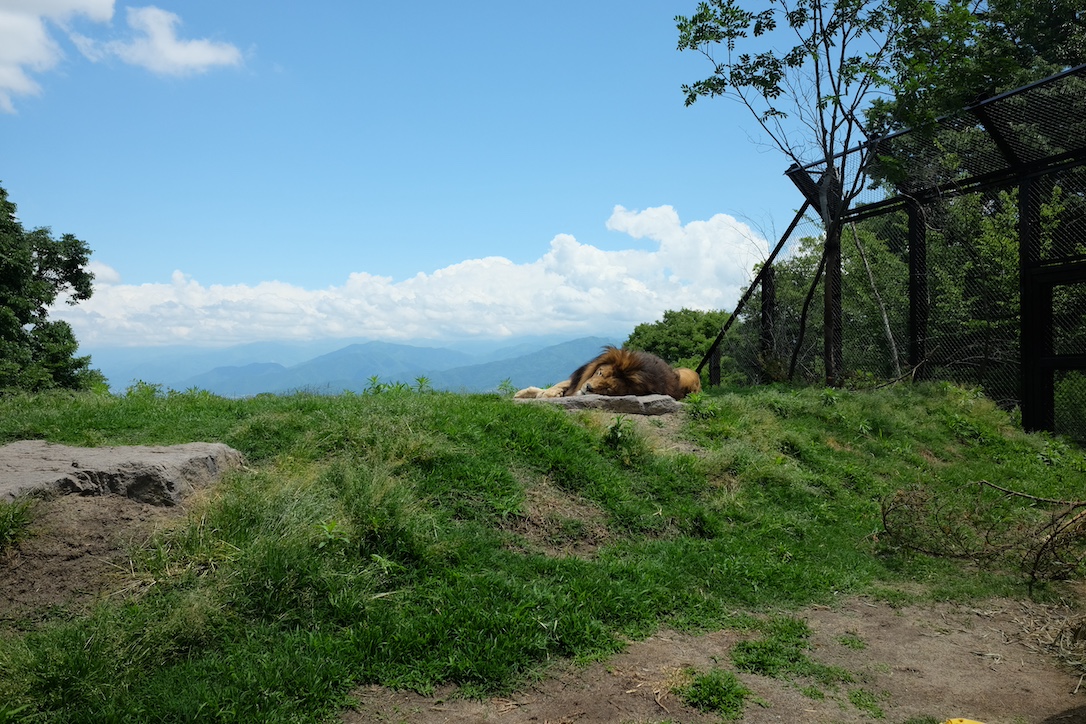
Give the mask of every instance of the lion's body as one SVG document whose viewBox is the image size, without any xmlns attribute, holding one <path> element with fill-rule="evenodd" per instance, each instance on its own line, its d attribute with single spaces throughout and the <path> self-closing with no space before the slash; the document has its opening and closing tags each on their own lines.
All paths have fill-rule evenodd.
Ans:
<svg viewBox="0 0 1086 724">
<path fill-rule="evenodd" d="M 570 383 L 561 396 L 570 396 L 580 394 L 597 394 L 611 396 L 660 394 L 668 395 L 677 400 L 682 399 L 686 394 L 676 371 L 662 359 L 649 353 L 607 346 L 601 354 L 575 371 L 570 377 Z"/>
</svg>

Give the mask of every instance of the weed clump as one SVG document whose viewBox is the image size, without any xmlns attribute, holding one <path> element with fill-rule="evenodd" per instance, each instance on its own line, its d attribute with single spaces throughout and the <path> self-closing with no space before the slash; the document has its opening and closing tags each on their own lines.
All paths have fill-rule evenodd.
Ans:
<svg viewBox="0 0 1086 724">
<path fill-rule="evenodd" d="M 716 668 L 707 672 L 699 673 L 691 669 L 685 671 L 690 681 L 673 689 L 687 704 L 705 712 L 719 713 L 724 719 L 734 720 L 742 718 L 745 700 L 751 693 L 733 673 Z"/>
<path fill-rule="evenodd" d="M 30 523 L 33 500 L 29 498 L 21 498 L 10 502 L 0 501 L 0 552 L 13 545 L 26 534 Z"/>
<path fill-rule="evenodd" d="M 852 675 L 844 669 L 825 665 L 812 660 L 807 655 L 811 630 L 804 621 L 788 617 L 780 617 L 763 624 L 764 634 L 760 639 L 741 642 L 732 649 L 732 659 L 738 671 L 759 674 L 776 678 L 801 677 L 810 678 L 826 686 L 852 681 Z"/>
</svg>

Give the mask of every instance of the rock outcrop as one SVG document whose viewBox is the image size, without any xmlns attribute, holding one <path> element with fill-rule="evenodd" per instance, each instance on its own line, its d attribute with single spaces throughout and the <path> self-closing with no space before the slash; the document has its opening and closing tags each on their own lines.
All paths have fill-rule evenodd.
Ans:
<svg viewBox="0 0 1086 724">
<path fill-rule="evenodd" d="M 194 490 L 215 483 L 225 471 L 241 467 L 245 463 L 241 453 L 225 444 L 201 442 L 170 446 L 128 446 L 93 448 L 72 447 L 33 440 L 11 443 L 0 447 L 0 500 L 10 501 L 21 495 L 42 495 L 76 493 L 83 495 L 115 494 L 156 505 L 175 505 Z"/>
<path fill-rule="evenodd" d="M 570 410 L 602 410 L 620 414 L 659 415 L 679 412 L 683 405 L 667 395 L 623 396 L 609 396 L 588 394 L 565 397 L 551 397 L 517 398 L 513 401 L 520 403 L 557 405 Z"/>
</svg>

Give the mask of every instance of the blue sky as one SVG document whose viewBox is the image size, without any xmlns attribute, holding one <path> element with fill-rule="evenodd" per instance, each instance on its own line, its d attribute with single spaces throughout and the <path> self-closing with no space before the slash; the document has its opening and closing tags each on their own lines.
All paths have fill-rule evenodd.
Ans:
<svg viewBox="0 0 1086 724">
<path fill-rule="evenodd" d="M 675 15 L 693 13 L 697 0 L 380 3 L 360 0 L 305 3 L 205 0 L 128 5 L 105 0 L 0 0 L 0 178 L 25 226 L 75 234 L 92 248 L 96 295 L 77 307 L 59 306 L 53 314 L 70 322 L 84 347 L 177 344 L 227 345 L 262 340 L 346 338 L 447 340 L 545 334 L 619 334 L 675 308 L 732 308 L 755 263 L 787 225 L 801 199 L 783 175 L 786 159 L 760 141 L 754 119 L 732 100 L 703 100 L 686 109 L 680 87 L 711 72 L 704 57 L 676 51 Z"/>
</svg>

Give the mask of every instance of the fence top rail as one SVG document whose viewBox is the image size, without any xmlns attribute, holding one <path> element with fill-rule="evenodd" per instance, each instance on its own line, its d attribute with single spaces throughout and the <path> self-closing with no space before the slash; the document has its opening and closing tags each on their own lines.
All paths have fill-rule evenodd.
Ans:
<svg viewBox="0 0 1086 724">
<path fill-rule="evenodd" d="M 884 198 L 869 204 L 859 204 L 844 213 L 852 221 L 859 215 L 870 216 L 878 209 L 889 211 L 909 200 L 920 202 L 1007 185 L 1020 179 L 1086 164 L 1086 65 L 1081 65 L 969 106 L 956 113 L 937 119 L 930 128 L 901 130 L 842 151 L 829 160 L 833 163 L 861 163 L 866 156 L 866 167 L 862 169 L 870 189 L 882 190 Z M 818 178 L 824 171 L 828 161 L 820 160 L 801 167 L 794 164 L 785 172 L 794 175 L 800 170 Z"/>
</svg>

